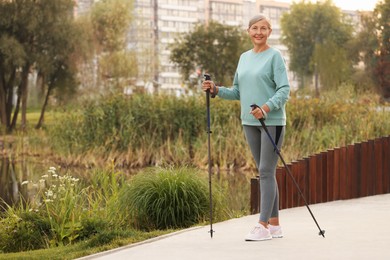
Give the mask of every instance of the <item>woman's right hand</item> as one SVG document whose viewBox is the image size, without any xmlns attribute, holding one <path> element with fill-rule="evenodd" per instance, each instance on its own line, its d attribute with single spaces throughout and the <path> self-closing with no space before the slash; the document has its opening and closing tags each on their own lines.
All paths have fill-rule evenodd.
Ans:
<svg viewBox="0 0 390 260">
<path fill-rule="evenodd" d="M 214 94 L 214 90 L 216 90 L 216 92 L 215 94 L 219 93 L 218 92 L 218 88 L 213 81 L 209 80 L 205 80 L 204 82 L 203 80 L 202 87 L 203 91 L 207 92 L 207 90 L 210 90 L 210 93 L 213 94 Z"/>
</svg>

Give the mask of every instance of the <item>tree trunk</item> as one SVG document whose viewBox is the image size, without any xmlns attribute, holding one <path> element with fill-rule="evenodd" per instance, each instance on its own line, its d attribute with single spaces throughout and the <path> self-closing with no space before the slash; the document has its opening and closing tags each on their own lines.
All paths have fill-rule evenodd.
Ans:
<svg viewBox="0 0 390 260">
<path fill-rule="evenodd" d="M 13 70 L 7 82 L 6 77 L 3 73 L 1 76 L 0 85 L 0 122 L 6 130 L 7 131 L 11 131 L 11 118 L 13 106 L 13 96 L 14 98 L 13 88 L 15 80 L 16 74 L 16 70 Z"/>
<path fill-rule="evenodd" d="M 14 88 L 16 73 L 16 69 L 14 69 L 11 75 L 11 76 L 5 86 L 6 104 L 6 110 L 7 128 L 10 129 L 11 125 L 11 117 L 13 108 Z"/>
<path fill-rule="evenodd" d="M 18 88 L 18 93 L 17 102 L 15 106 L 15 109 L 13 115 L 12 121 L 9 127 L 9 131 L 11 132 L 14 128 L 15 130 L 18 115 L 20 106 L 21 98 L 21 94 L 20 85 Z"/>
<path fill-rule="evenodd" d="M 30 69 L 30 66 L 28 65 L 27 64 L 24 68 L 22 76 L 21 85 L 21 94 L 22 100 L 21 98 L 22 112 L 21 125 L 21 129 L 24 130 L 26 129 L 27 122 L 26 117 L 27 108 L 28 88 L 28 77 Z"/>
<path fill-rule="evenodd" d="M 376 73 L 377 81 L 378 81 L 382 96 L 386 101 L 390 100 L 390 60 L 389 55 L 390 57 L 390 52 L 386 50 L 382 50 L 380 55 L 379 57 L 379 61 L 376 68 Z"/>
<path fill-rule="evenodd" d="M 53 88 L 51 84 L 49 84 L 48 87 L 48 89 L 43 106 L 42 107 L 40 117 L 38 122 L 35 128 L 38 129 L 42 127 L 44 120 L 44 115 L 48 102 L 51 92 Z M 44 77 L 42 78 L 44 79 Z M 42 81 L 44 82 L 44 80 Z"/>
<path fill-rule="evenodd" d="M 305 75 L 303 73 L 299 73 L 298 79 L 299 83 L 298 82 L 299 86 L 299 89 L 304 89 L 305 85 Z"/>
<path fill-rule="evenodd" d="M 317 99 L 320 95 L 319 90 L 319 78 L 318 67 L 316 63 L 315 66 L 315 75 L 314 73 L 315 81 L 315 92 Z"/>
<path fill-rule="evenodd" d="M 3 127 L 7 127 L 6 107 L 6 100 L 5 87 L 5 83 L 3 79 L 1 80 L 0 81 L 0 122 Z"/>
<path fill-rule="evenodd" d="M 43 98 L 45 91 L 45 80 L 44 73 L 42 71 L 38 71 L 37 76 L 36 85 L 39 92 L 38 93 L 38 99 L 39 101 L 43 100 Z"/>
</svg>

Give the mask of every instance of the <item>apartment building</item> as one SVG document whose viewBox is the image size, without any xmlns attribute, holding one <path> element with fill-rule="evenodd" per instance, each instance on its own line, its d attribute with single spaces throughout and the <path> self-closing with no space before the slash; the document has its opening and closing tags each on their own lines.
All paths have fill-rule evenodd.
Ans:
<svg viewBox="0 0 390 260">
<path fill-rule="evenodd" d="M 178 95 L 184 92 L 186 88 L 185 81 L 180 74 L 178 67 L 169 61 L 170 52 L 169 47 L 180 34 L 191 31 L 197 23 L 207 24 L 211 20 L 215 20 L 223 24 L 235 26 L 240 26 L 244 29 L 247 29 L 247 23 L 254 14 L 263 13 L 271 20 L 273 31 L 269 39 L 269 44 L 281 50 L 287 64 L 289 63 L 289 57 L 287 48 L 280 41 L 281 34 L 280 17 L 286 12 L 290 11 L 290 4 L 285 2 L 257 0 L 134 0 L 134 21 L 129 31 L 128 38 L 128 48 L 137 52 L 139 77 L 136 84 L 141 87 L 145 87 L 149 92 L 158 91 L 170 92 Z M 75 0 L 79 3 L 79 8 L 84 8 L 81 12 L 90 7 L 92 3 L 99 0 Z M 297 86 L 293 73 L 289 73 L 290 82 L 293 88 Z M 345 11 L 353 20 L 357 20 L 357 12 Z"/>
<path fill-rule="evenodd" d="M 169 47 L 180 34 L 188 32 L 192 30 L 196 24 L 200 23 L 207 24 L 211 19 L 227 25 L 240 26 L 246 29 L 248 20 L 261 9 L 273 15 L 276 9 L 272 9 L 272 4 L 284 9 L 288 9 L 288 5 L 278 5 L 278 3 L 273 1 L 237 0 L 134 0 L 134 20 L 128 34 L 128 49 L 133 50 L 137 53 L 139 75 L 136 85 L 144 87 L 151 92 L 158 90 L 159 91 L 170 92 L 178 95 L 186 90 L 185 82 L 179 72 L 179 68 L 172 63 L 169 58 L 170 54 Z M 77 7 L 76 15 L 80 15 L 86 13 L 97 0 L 75 0 Z M 277 42 L 278 36 L 273 36 L 270 40 Z M 278 22 L 278 17 L 272 18 Z M 277 15 L 283 12 L 278 10 Z"/>
<path fill-rule="evenodd" d="M 185 82 L 180 74 L 177 66 L 170 62 L 169 57 L 170 53 L 169 46 L 179 34 L 191 31 L 197 23 L 203 23 L 207 24 L 210 20 L 214 20 L 224 24 L 235 26 L 240 26 L 246 30 L 248 20 L 255 14 L 261 12 L 270 17 L 273 27 L 273 33 L 270 38 L 270 44 L 281 50 L 287 62 L 289 61 L 287 48 L 280 43 L 280 38 L 281 32 L 279 20 L 282 14 L 289 10 L 289 4 L 275 1 L 247 0 L 135 0 L 135 8 L 136 24 L 133 25 L 129 38 L 129 48 L 132 48 L 140 54 L 139 67 L 143 79 L 138 81 L 139 85 L 145 85 L 151 90 L 150 79 L 152 79 L 154 89 L 179 94 L 186 89 Z M 293 79 L 292 73 L 289 77 Z M 149 33 L 150 37 L 146 37 Z"/>
<path fill-rule="evenodd" d="M 241 25 L 243 18 L 243 0 L 140 0 L 135 0 L 134 12 L 135 22 L 132 27 L 129 34 L 129 43 L 128 47 L 138 53 L 140 77 L 138 84 L 146 86 L 148 90 L 157 90 L 167 92 L 171 92 L 178 95 L 186 89 L 185 82 L 180 74 L 177 66 L 170 62 L 170 46 L 179 35 L 191 31 L 197 23 L 207 23 L 211 20 L 216 20 L 222 23 L 236 26 Z M 154 88 L 151 88 L 151 81 Z"/>
</svg>

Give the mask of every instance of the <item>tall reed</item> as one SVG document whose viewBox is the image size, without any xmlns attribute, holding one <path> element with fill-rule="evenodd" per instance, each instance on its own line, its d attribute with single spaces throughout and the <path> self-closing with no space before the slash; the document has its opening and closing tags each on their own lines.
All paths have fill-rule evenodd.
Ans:
<svg viewBox="0 0 390 260">
<path fill-rule="evenodd" d="M 203 168 L 207 165 L 206 109 L 204 96 L 177 97 L 169 96 L 134 95 L 130 97 L 112 96 L 86 104 L 78 111 L 71 111 L 54 126 L 48 130 L 50 145 L 55 152 L 65 157 L 78 158 L 82 164 L 85 160 L 104 161 L 113 159 L 119 165 L 138 167 L 169 164 L 178 165 L 190 164 Z M 374 94 L 355 94 L 348 85 L 335 91 L 322 93 L 321 98 L 305 97 L 293 93 L 287 105 L 288 118 L 286 136 L 283 151 L 285 159 L 289 161 L 328 149 L 390 134 L 390 112 L 376 108 L 383 107 Z M 211 101 L 211 150 L 213 166 L 220 169 L 241 168 L 254 168 L 254 164 L 243 134 L 240 119 L 240 108 L 238 102 L 227 101 L 216 98 Z"/>
</svg>

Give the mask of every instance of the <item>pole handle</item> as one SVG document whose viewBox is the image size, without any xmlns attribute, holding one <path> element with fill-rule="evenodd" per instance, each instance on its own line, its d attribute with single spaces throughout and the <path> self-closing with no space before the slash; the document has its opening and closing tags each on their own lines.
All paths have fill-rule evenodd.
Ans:
<svg viewBox="0 0 390 260">
<path fill-rule="evenodd" d="M 209 80 L 210 81 L 211 80 L 211 76 L 208 74 L 204 74 L 204 80 Z M 210 93 L 210 89 L 209 89 L 206 91 L 207 95 L 208 97 Z"/>
<path fill-rule="evenodd" d="M 265 122 L 263 121 L 265 121 L 263 117 L 260 119 L 259 120 L 263 128 L 267 127 L 265 126 Z M 253 104 L 250 106 L 252 109 L 253 111 L 255 108 L 259 108 L 259 106 L 255 104 Z"/>
<path fill-rule="evenodd" d="M 205 75 L 204 73 L 204 79 L 206 80 L 210 80 L 211 82 L 211 76 L 210 75 L 206 73 Z M 211 98 L 215 98 L 215 93 L 213 93 L 211 94 L 209 89 L 205 92 L 212 95 L 211 96 Z"/>
</svg>

